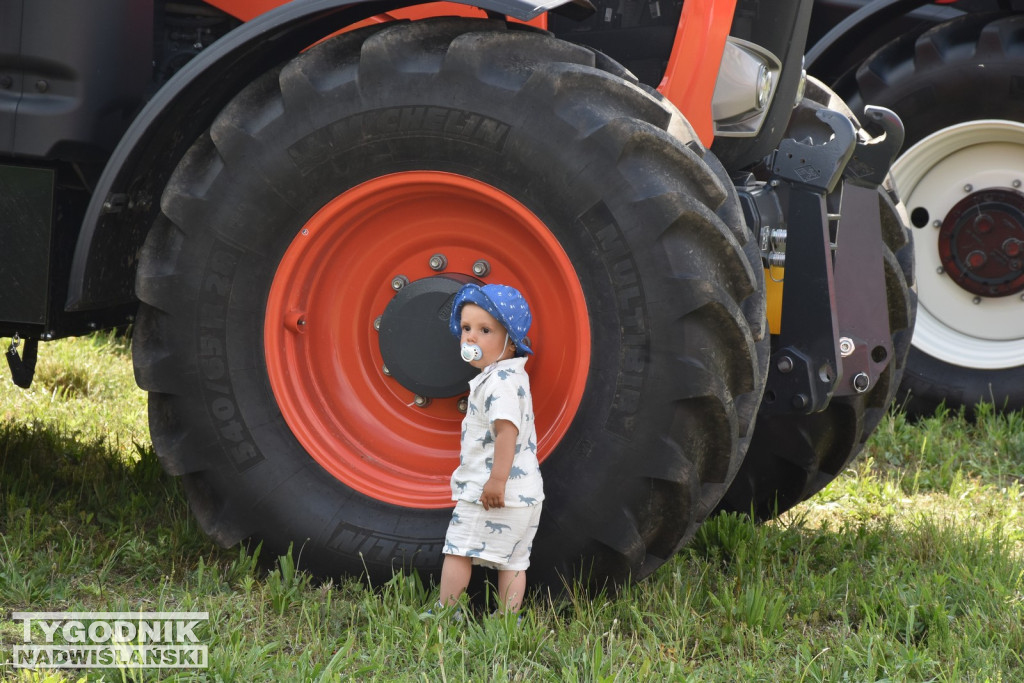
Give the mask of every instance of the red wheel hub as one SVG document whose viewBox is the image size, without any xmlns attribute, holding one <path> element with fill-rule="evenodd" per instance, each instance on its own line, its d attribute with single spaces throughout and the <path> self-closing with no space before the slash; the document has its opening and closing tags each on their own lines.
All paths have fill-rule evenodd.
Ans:
<svg viewBox="0 0 1024 683">
<path fill-rule="evenodd" d="M 471 279 L 508 284 L 521 290 L 531 305 L 534 323 L 529 335 L 536 354 L 528 363 L 533 389 L 540 460 L 544 460 L 565 434 L 582 400 L 590 358 L 590 328 L 585 300 L 573 264 L 546 225 L 517 200 L 488 184 L 460 175 L 430 171 L 410 171 L 372 179 L 335 197 L 307 222 L 285 252 L 270 288 L 264 331 L 268 378 L 285 421 L 309 454 L 338 480 L 377 500 L 408 507 L 435 508 L 452 506 L 448 477 L 457 465 L 464 390 L 452 396 L 449 372 L 465 372 L 454 337 L 448 341 L 437 326 L 447 329 L 447 311 L 443 305 L 460 283 Z M 401 368 L 386 370 L 382 347 Z"/>
<path fill-rule="evenodd" d="M 1002 297 L 1024 291 L 1024 195 L 1006 189 L 991 189 L 973 193 L 956 204 L 946 216 L 941 226 L 938 244 L 940 260 L 945 271 L 961 288 L 976 295 L 990 297 Z"/>
</svg>

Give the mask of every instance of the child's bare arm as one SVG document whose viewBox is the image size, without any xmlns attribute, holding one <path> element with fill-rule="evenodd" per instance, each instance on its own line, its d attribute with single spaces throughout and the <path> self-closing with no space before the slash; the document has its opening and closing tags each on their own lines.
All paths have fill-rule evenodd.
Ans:
<svg viewBox="0 0 1024 683">
<path fill-rule="evenodd" d="M 483 489 L 481 496 L 481 502 L 485 509 L 505 507 L 504 497 L 506 484 L 510 473 L 514 457 L 516 440 L 518 436 L 518 429 L 512 422 L 502 419 L 494 420 L 495 441 L 493 462 L 490 476 Z"/>
</svg>

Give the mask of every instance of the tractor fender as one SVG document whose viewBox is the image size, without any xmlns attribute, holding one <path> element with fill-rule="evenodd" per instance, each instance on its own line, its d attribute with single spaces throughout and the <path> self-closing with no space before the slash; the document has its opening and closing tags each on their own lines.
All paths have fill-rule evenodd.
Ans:
<svg viewBox="0 0 1024 683">
<path fill-rule="evenodd" d="M 805 55 L 805 67 L 807 72 L 826 82 L 833 82 L 842 72 L 843 68 L 854 62 L 854 55 L 869 53 L 889 40 L 892 32 L 900 29 L 903 20 L 928 22 L 936 24 L 962 14 L 962 11 L 944 5 L 950 0 L 870 0 L 837 24 L 812 45 Z"/>
<path fill-rule="evenodd" d="M 88 311 L 135 303 L 134 284 L 139 249 L 158 213 L 162 189 L 185 152 L 231 98 L 258 75 L 292 57 L 319 40 L 367 18 L 421 3 L 411 0 L 295 0 L 241 25 L 197 55 L 160 88 L 141 110 L 111 154 L 86 210 L 73 255 L 65 310 Z M 590 0 L 453 0 L 485 11 L 527 21 L 553 9 L 591 11 Z"/>
</svg>

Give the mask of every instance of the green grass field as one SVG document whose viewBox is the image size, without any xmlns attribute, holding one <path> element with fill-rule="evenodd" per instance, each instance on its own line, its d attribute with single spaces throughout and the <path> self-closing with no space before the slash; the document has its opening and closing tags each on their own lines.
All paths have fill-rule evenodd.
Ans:
<svg viewBox="0 0 1024 683">
<path fill-rule="evenodd" d="M 650 579 L 614 595 L 590 596 L 571 587 L 563 596 L 533 595 L 522 621 L 472 614 L 461 620 L 423 614 L 435 597 L 416 577 L 397 576 L 385 585 L 368 587 L 353 578 L 318 584 L 302 572 L 301 553 L 257 562 L 238 548 L 221 550 L 206 539 L 192 518 L 178 482 L 161 471 L 147 436 L 145 396 L 133 383 L 129 350 L 122 339 L 104 334 L 42 345 L 36 379 L 30 391 L 0 380 L 0 609 L 0 661 L 7 662 L 23 637 L 21 625 L 9 619 L 14 611 L 204 611 L 210 620 L 196 632 L 210 653 L 207 670 L 112 669 L 33 671 L 0 665 L 0 679 L 17 681 L 140 680 L 279 681 L 355 680 L 500 681 L 1018 681 L 1024 679 L 1024 416 L 982 413 L 976 424 L 945 414 L 911 425 L 898 412 L 885 420 L 855 464 L 817 496 L 769 524 L 757 526 L 737 517 L 718 517 L 705 524 L 691 544 Z"/>
</svg>

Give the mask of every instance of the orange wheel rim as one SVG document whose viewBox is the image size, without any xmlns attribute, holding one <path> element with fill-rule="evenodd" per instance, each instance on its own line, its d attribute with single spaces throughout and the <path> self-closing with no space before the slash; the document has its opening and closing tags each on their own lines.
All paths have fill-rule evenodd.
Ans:
<svg viewBox="0 0 1024 683">
<path fill-rule="evenodd" d="M 270 383 L 284 420 L 310 456 L 338 480 L 375 500 L 408 507 L 439 508 L 452 506 L 449 479 L 458 462 L 459 434 L 463 415 L 458 402 L 465 394 L 425 402 L 385 371 L 376 323 L 396 293 L 392 283 L 400 276 L 410 282 L 438 276 L 436 254 L 446 258 L 445 274 L 474 277 L 473 265 L 485 261 L 490 271 L 481 279 L 518 287 L 530 303 L 534 318 L 529 337 L 536 354 L 528 363 L 534 397 L 539 457 L 542 462 L 565 435 L 582 400 L 590 359 L 590 328 L 585 300 L 573 264 L 546 225 L 521 203 L 491 185 L 464 176 L 434 171 L 410 171 L 379 177 L 356 186 L 330 201 L 302 227 L 287 249 L 275 274 L 268 300 L 264 330 L 265 355 Z M 452 337 L 452 353 L 458 354 L 458 343 Z"/>
</svg>

